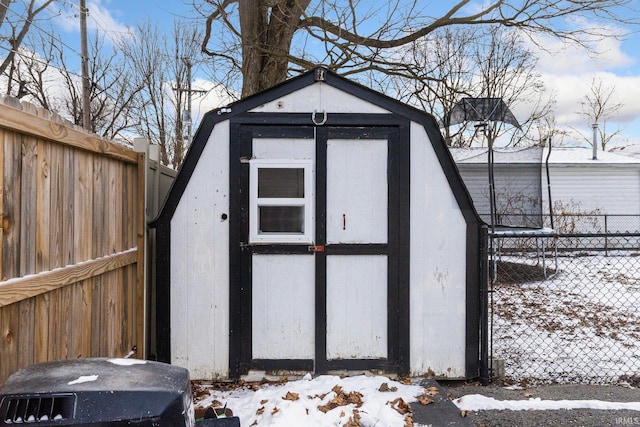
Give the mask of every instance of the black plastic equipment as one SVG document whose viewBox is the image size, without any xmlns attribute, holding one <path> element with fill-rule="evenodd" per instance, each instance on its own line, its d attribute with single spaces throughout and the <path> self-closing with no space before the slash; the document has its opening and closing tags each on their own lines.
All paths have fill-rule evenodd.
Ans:
<svg viewBox="0 0 640 427">
<path fill-rule="evenodd" d="M 36 364 L 15 373 L 0 387 L 0 425 L 32 424 L 43 426 L 73 426 L 86 425 L 99 427 L 108 426 L 195 426 L 189 374 L 186 369 L 161 363 L 134 359 L 91 358 Z"/>
</svg>

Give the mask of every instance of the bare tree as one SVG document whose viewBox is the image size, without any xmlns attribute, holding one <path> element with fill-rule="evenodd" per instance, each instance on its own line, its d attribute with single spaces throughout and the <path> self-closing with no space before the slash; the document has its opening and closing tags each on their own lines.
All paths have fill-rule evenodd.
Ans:
<svg viewBox="0 0 640 427">
<path fill-rule="evenodd" d="M 120 47 L 131 65 L 136 71 L 136 75 L 142 84 L 142 95 L 147 101 L 143 108 L 138 111 L 138 118 L 136 129 L 140 135 L 155 143 L 160 145 L 163 165 L 169 163 L 169 143 L 172 125 L 175 115 L 171 113 L 172 109 L 169 102 L 171 91 L 169 84 L 169 72 L 167 68 L 167 57 L 168 47 L 157 24 L 147 22 L 136 26 L 134 39 Z"/>
<path fill-rule="evenodd" d="M 202 51 L 217 61 L 223 60 L 228 68 L 242 71 L 242 96 L 246 96 L 285 80 L 290 66 L 306 70 L 319 61 L 344 74 L 351 74 L 377 69 L 394 74 L 411 76 L 416 73 L 415 65 L 389 60 L 388 51 L 413 43 L 438 29 L 456 25 L 493 25 L 516 28 L 528 35 L 548 34 L 555 37 L 587 45 L 587 39 L 620 36 L 607 31 L 607 25 L 594 25 L 582 27 L 562 25 L 566 17 L 596 19 L 600 23 L 637 23 L 636 13 L 631 20 L 624 17 L 633 1 L 627 0 L 526 1 L 494 0 L 482 3 L 479 9 L 469 7 L 472 0 L 461 0 L 454 3 L 439 17 L 429 16 L 429 6 L 418 0 L 409 0 L 402 2 L 368 2 L 356 0 L 206 0 L 206 7 L 194 1 L 194 5 L 206 18 L 205 33 L 202 42 Z M 324 47 L 324 56 L 312 58 L 304 48 L 311 45 Z"/>
<path fill-rule="evenodd" d="M 49 38 L 41 34 L 31 33 L 28 37 L 30 46 L 39 46 L 38 53 L 21 46 L 16 53 L 12 66 L 6 73 L 6 94 L 41 106 L 48 110 L 56 110 L 57 103 L 51 93 L 51 89 L 58 76 L 51 64 L 55 61 L 54 42 L 53 37 Z"/>
<path fill-rule="evenodd" d="M 180 21 L 175 21 L 170 39 L 166 37 L 158 26 L 150 22 L 139 25 L 136 30 L 136 37 L 121 48 L 133 68 L 143 87 L 142 96 L 148 102 L 138 112 L 138 120 L 137 131 L 146 138 L 160 145 L 162 163 L 176 168 L 180 166 L 190 142 L 182 115 L 188 103 L 188 98 L 191 94 L 189 87 L 190 68 L 201 62 L 201 56 L 196 27 Z"/>
<path fill-rule="evenodd" d="M 600 77 L 592 77 L 589 93 L 585 95 L 582 104 L 582 110 L 576 114 L 586 117 L 589 127 L 598 124 L 598 135 L 602 150 L 606 150 L 608 143 L 616 136 L 623 131 L 618 125 L 617 130 L 611 131 L 608 127 L 610 119 L 614 118 L 618 111 L 623 107 L 623 103 L 615 103 L 612 98 L 615 93 L 615 85 L 609 85 Z M 592 133 L 588 133 L 575 129 L 587 143 L 593 144 Z"/>
<path fill-rule="evenodd" d="M 564 138 L 568 136 L 569 134 L 568 130 L 559 128 L 557 121 L 553 113 L 550 113 L 545 116 L 535 121 L 531 128 L 534 128 L 534 133 L 538 139 L 536 145 L 543 146 L 564 146 Z"/>
<path fill-rule="evenodd" d="M 22 47 L 17 50 L 11 68 L 5 72 L 7 94 L 23 99 L 69 118 L 74 123 L 80 125 L 82 121 L 81 76 L 73 71 L 67 64 L 68 56 L 67 46 L 59 42 L 59 36 L 51 29 L 47 32 L 30 33 L 28 41 L 33 50 Z M 138 96 L 141 90 L 141 86 L 133 74 L 133 70 L 113 46 L 108 51 L 105 47 L 104 37 L 97 35 L 92 38 L 89 54 L 90 106 L 91 131 L 108 139 L 124 138 L 126 131 L 133 129 L 135 117 L 144 100 Z"/>
<path fill-rule="evenodd" d="M 0 0 L 0 43 L 6 55 L 0 65 L 0 75 L 5 73 L 7 69 L 14 61 L 16 55 L 26 36 L 37 17 L 51 5 L 56 1 L 54 0 L 22 0 L 18 2 L 14 0 Z M 9 82 L 13 81 L 10 77 Z"/>
<path fill-rule="evenodd" d="M 140 82 L 134 77 L 134 71 L 120 55 L 116 49 L 112 47 L 110 52 L 106 51 L 103 37 L 96 33 L 95 37 L 91 38 L 89 52 L 90 110 L 91 131 L 110 140 L 123 135 L 124 131 L 133 129 L 135 122 L 133 113 L 139 109 L 142 101 L 138 95 L 142 89 Z M 82 125 L 82 113 L 83 109 L 81 91 L 81 77 L 67 66 L 64 46 L 57 46 L 58 52 L 58 59 L 61 65 L 60 70 L 64 83 L 64 92 L 63 97 L 66 113 L 70 115 L 75 124 Z"/>
<path fill-rule="evenodd" d="M 443 135 L 448 145 L 458 147 L 471 146 L 477 133 L 473 122 L 450 127 L 445 115 L 464 97 L 502 98 L 510 108 L 517 108 L 521 112 L 519 120 L 524 132 L 506 132 L 505 127 L 498 123 L 492 129 L 494 141 L 500 135 L 508 136 L 508 143 L 502 141 L 502 145 L 535 145 L 538 140 L 525 140 L 528 128 L 552 111 L 553 103 L 547 95 L 540 75 L 535 71 L 537 60 L 535 56 L 524 44 L 515 31 L 495 26 L 491 27 L 471 27 L 443 28 L 412 44 L 409 49 L 402 49 L 402 61 L 415 64 L 422 70 L 420 75 L 409 78 L 390 76 L 395 85 L 395 91 L 403 101 L 417 105 L 435 115 L 442 125 Z"/>
<path fill-rule="evenodd" d="M 480 74 L 478 92 L 480 97 L 501 98 L 512 111 L 522 111 L 518 120 L 521 127 L 521 132 L 509 132 L 509 143 L 501 143 L 508 146 L 535 145 L 537 141 L 530 138 L 528 130 L 553 111 L 555 103 L 547 94 L 541 75 L 536 69 L 538 61 L 536 57 L 522 42 L 520 33 L 496 26 L 489 26 L 488 31 L 488 37 L 481 38 L 487 42 L 474 51 L 477 67 Z M 493 139 L 497 140 L 501 135 L 505 135 L 505 125 L 498 121 L 494 129 Z"/>
<path fill-rule="evenodd" d="M 476 28 L 443 28 L 413 43 L 399 52 L 402 61 L 406 62 L 415 63 L 420 71 L 412 78 L 407 78 L 390 75 L 387 79 L 391 81 L 391 88 L 380 88 L 386 92 L 397 94 L 398 99 L 417 106 L 435 115 L 438 120 L 444 125 L 444 115 L 451 110 L 459 99 L 465 96 L 473 96 L 475 83 L 473 76 L 475 72 L 474 55 L 474 49 L 478 47 L 476 42 L 480 35 Z M 442 130 L 446 143 L 451 146 L 464 146 L 469 144 L 463 138 L 465 126 L 455 128 L 443 125 Z M 383 73 L 376 72 L 378 82 L 385 79 L 380 77 Z"/>
</svg>

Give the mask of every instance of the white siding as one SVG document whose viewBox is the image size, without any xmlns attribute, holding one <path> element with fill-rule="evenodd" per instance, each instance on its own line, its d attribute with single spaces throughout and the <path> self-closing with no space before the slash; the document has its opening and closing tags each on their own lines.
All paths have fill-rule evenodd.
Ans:
<svg viewBox="0 0 640 427">
<path fill-rule="evenodd" d="M 387 159 L 388 145 L 387 140 L 341 140 L 329 140 L 327 144 L 327 215 L 326 223 L 327 243 L 388 243 L 388 207 Z"/>
<path fill-rule="evenodd" d="M 457 378 L 465 377 L 466 283 L 466 224 L 442 169 L 422 126 L 412 123 L 411 128 L 411 184 L 410 293 L 411 297 L 410 316 L 410 369 L 412 375 L 423 375 L 431 371 L 436 375 Z"/>
<path fill-rule="evenodd" d="M 494 181 L 497 211 L 501 214 L 505 212 L 539 214 L 535 209 L 541 201 L 540 165 L 535 166 L 523 165 L 514 166 L 494 165 Z M 489 202 L 489 185 L 488 168 L 475 165 L 459 164 L 458 168 L 466 186 L 473 200 L 476 211 L 488 220 L 491 209 Z"/>
<path fill-rule="evenodd" d="M 550 165 L 551 197 L 554 203 L 560 201 L 563 205 L 575 207 L 572 213 L 583 212 L 589 212 L 599 209 L 602 214 L 640 214 L 640 169 L 636 167 L 608 165 L 600 166 L 595 164 L 590 167 L 586 165 L 565 166 Z M 545 211 L 548 211 L 548 195 L 543 190 Z M 546 175 L 542 180 L 546 184 Z"/>
<path fill-rule="evenodd" d="M 387 357 L 387 259 L 385 255 L 356 256 L 352 255 L 343 256 L 332 255 L 327 257 L 327 339 L 326 343 L 328 359 L 374 359 Z"/>
<path fill-rule="evenodd" d="M 252 299 L 252 358 L 257 359 L 313 359 L 315 355 L 315 287 L 315 261 L 313 255 L 259 255 L 253 254 L 252 259 L 253 268 Z"/>
<path fill-rule="evenodd" d="M 253 158 L 258 159 L 286 160 L 295 159 L 315 159 L 315 140 L 311 139 L 281 138 L 253 138 Z"/>
<path fill-rule="evenodd" d="M 229 297 L 228 220 L 223 220 L 221 216 L 229 213 L 228 192 L 229 183 L 228 162 L 229 155 L 228 146 L 229 137 L 228 122 L 217 124 L 171 220 L 171 363 L 188 368 L 192 379 L 207 379 L 224 378 L 228 376 L 229 335 L 228 308 Z"/>
<path fill-rule="evenodd" d="M 278 99 L 264 104 L 256 108 L 251 112 L 294 113 L 307 112 L 311 113 L 316 111 L 315 122 L 320 123 L 323 117 L 323 112 L 327 112 L 327 114 L 340 113 L 388 113 L 388 111 L 366 101 L 324 83 L 318 82 Z"/>
</svg>

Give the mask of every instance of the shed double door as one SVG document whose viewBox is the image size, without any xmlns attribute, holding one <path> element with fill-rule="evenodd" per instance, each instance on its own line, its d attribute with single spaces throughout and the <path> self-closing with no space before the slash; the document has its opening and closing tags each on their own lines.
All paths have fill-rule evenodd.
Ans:
<svg viewBox="0 0 640 427">
<path fill-rule="evenodd" d="M 238 231 L 231 241 L 231 374 L 236 377 L 250 370 L 294 370 L 322 372 L 337 370 L 381 370 L 403 373 L 408 345 L 408 271 L 401 271 L 408 263 L 408 162 L 401 165 L 408 145 L 402 126 L 262 126 L 236 125 L 239 152 L 231 153 L 232 178 L 238 183 L 236 199 L 231 201 L 238 211 L 229 218 Z"/>
</svg>

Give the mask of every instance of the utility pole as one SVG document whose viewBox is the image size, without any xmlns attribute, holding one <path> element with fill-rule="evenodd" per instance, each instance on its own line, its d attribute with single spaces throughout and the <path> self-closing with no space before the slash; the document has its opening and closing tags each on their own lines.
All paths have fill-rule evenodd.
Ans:
<svg viewBox="0 0 640 427">
<path fill-rule="evenodd" d="M 204 90 L 193 90 L 191 85 L 192 83 L 192 64 L 189 58 L 183 56 L 182 60 L 187 68 L 187 88 L 185 89 L 178 87 L 175 89 L 180 97 L 180 93 L 185 92 L 187 97 L 187 106 L 186 110 L 182 112 L 182 119 L 183 125 L 186 124 L 187 132 L 187 143 L 190 144 L 192 139 L 192 106 L 191 95 L 192 93 L 205 94 L 208 92 Z"/>
<path fill-rule="evenodd" d="M 90 131 L 91 129 L 90 116 L 90 90 L 88 70 L 88 57 L 87 34 L 87 25 L 86 20 L 88 11 L 86 7 L 86 0 L 80 0 L 80 13 L 81 57 L 82 90 L 82 125 L 85 130 Z"/>
<path fill-rule="evenodd" d="M 192 119 L 191 115 L 192 109 L 191 101 L 192 83 L 192 77 L 191 72 L 192 68 L 192 64 L 189 59 L 185 57 L 183 60 L 187 68 L 187 113 L 188 117 L 187 126 L 187 142 L 190 146 L 192 139 Z"/>
</svg>

